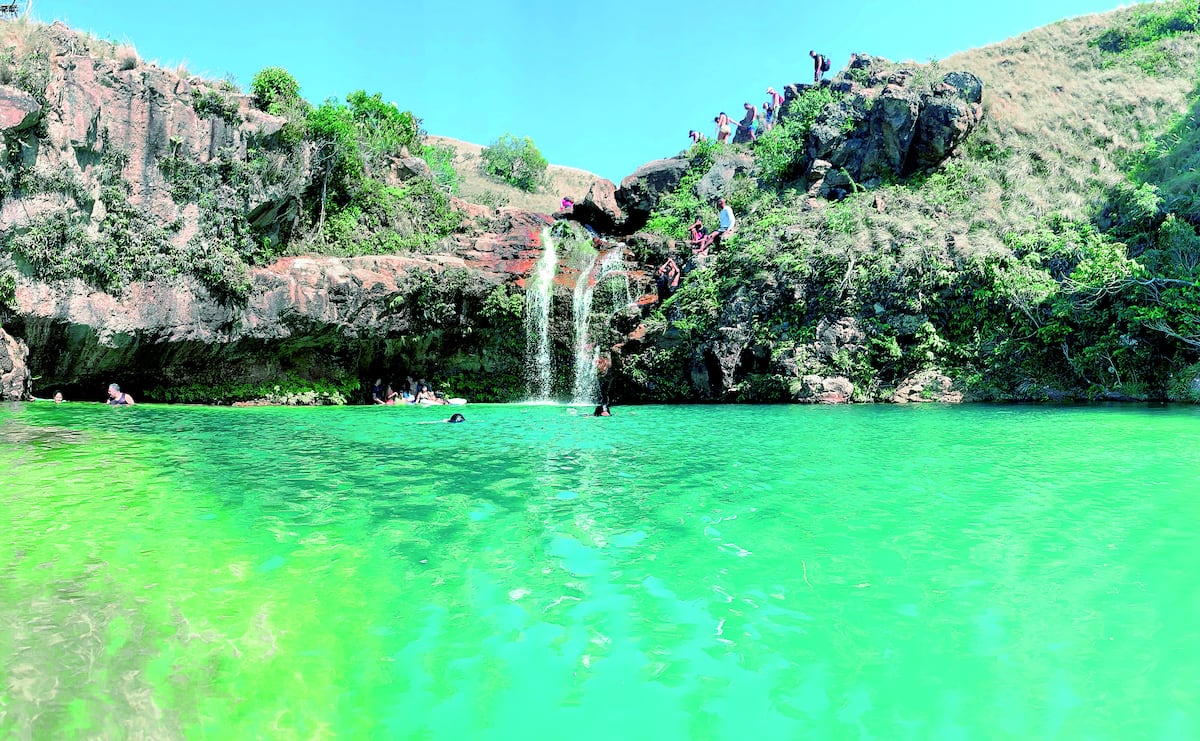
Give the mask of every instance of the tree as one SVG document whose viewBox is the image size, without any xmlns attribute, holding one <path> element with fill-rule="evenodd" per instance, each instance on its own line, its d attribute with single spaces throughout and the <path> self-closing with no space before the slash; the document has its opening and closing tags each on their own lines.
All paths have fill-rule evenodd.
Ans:
<svg viewBox="0 0 1200 741">
<path fill-rule="evenodd" d="M 507 133 L 482 151 L 481 156 L 482 160 L 481 167 L 486 174 L 527 192 L 534 192 L 542 184 L 548 164 L 530 137 L 519 138 Z"/>
<path fill-rule="evenodd" d="M 268 67 L 259 71 L 254 77 L 250 86 L 255 106 L 261 110 L 276 115 L 283 115 L 299 98 L 300 85 L 286 69 L 279 67 Z"/>
<path fill-rule="evenodd" d="M 326 213 L 326 206 L 331 185 L 344 197 L 363 175 L 363 166 L 358 147 L 358 129 L 351 109 L 333 99 L 330 99 L 309 113 L 307 121 L 309 139 L 312 145 L 312 167 L 315 178 L 320 182 L 320 206 L 317 235 L 322 236 Z"/>
</svg>

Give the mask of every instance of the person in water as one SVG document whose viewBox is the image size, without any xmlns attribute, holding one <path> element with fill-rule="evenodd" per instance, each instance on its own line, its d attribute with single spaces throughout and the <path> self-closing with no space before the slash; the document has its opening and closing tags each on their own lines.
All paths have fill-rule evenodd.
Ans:
<svg viewBox="0 0 1200 741">
<path fill-rule="evenodd" d="M 108 397 L 107 404 L 113 406 L 131 406 L 135 404 L 134 398 L 120 390 L 119 384 L 113 383 L 108 386 Z"/>
<path fill-rule="evenodd" d="M 64 398 L 61 391 L 56 391 L 53 397 L 53 401 L 57 404 L 60 404 L 64 402 Z"/>
<path fill-rule="evenodd" d="M 607 403 L 602 403 L 595 408 L 593 416 L 598 417 L 607 417 L 611 416 L 611 412 L 609 407 Z"/>
<path fill-rule="evenodd" d="M 380 405 L 386 404 L 386 391 L 381 378 L 377 378 L 371 388 L 371 400 L 373 404 Z"/>
<path fill-rule="evenodd" d="M 450 418 L 445 421 L 448 423 L 462 423 L 466 421 L 464 415 L 460 413 L 454 413 Z"/>
</svg>

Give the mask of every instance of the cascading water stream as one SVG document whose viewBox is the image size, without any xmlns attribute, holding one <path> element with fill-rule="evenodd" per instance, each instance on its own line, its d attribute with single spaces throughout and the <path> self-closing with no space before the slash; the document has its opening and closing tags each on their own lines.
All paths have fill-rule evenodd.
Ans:
<svg viewBox="0 0 1200 741">
<path fill-rule="evenodd" d="M 607 281 L 610 285 L 611 305 L 607 308 L 607 312 L 632 302 L 629 292 L 628 279 L 620 249 L 611 249 L 599 254 L 592 254 L 586 267 L 581 271 L 575 288 L 573 306 L 574 332 L 574 377 L 572 402 L 578 404 L 591 404 L 599 401 L 598 361 L 600 352 L 600 345 L 591 335 L 591 318 L 596 289 Z M 624 286 L 618 285 L 616 278 L 621 278 Z"/>
<path fill-rule="evenodd" d="M 553 385 L 553 365 L 550 335 L 550 322 L 554 283 L 558 260 L 556 246 L 548 228 L 543 228 L 541 235 L 543 250 L 535 264 L 534 269 L 526 286 L 526 378 L 528 394 L 531 400 L 550 401 Z"/>
</svg>

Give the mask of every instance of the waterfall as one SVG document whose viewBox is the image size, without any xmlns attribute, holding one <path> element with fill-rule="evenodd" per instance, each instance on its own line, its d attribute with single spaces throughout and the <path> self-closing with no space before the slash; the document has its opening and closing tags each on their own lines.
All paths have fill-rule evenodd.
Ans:
<svg viewBox="0 0 1200 741">
<path fill-rule="evenodd" d="M 596 364 L 599 349 L 589 338 L 591 306 L 596 282 L 591 278 L 599 254 L 592 251 L 585 266 L 581 268 L 574 291 L 572 309 L 573 320 L 574 366 L 574 376 L 572 402 L 578 404 L 592 404 L 597 397 L 597 381 Z"/>
<path fill-rule="evenodd" d="M 528 394 L 532 400 L 550 401 L 553 385 L 553 366 L 550 336 L 550 320 L 555 276 L 558 262 L 556 246 L 548 228 L 543 228 L 541 235 L 543 250 L 526 285 L 526 378 Z"/>
<path fill-rule="evenodd" d="M 613 310 L 633 302 L 629 294 L 628 277 L 625 269 L 620 248 L 591 254 L 586 267 L 581 270 L 574 292 L 573 309 L 574 331 L 574 377 L 572 402 L 578 404 L 592 404 L 600 401 L 598 371 L 597 365 L 600 353 L 600 343 L 592 336 L 591 321 L 596 289 L 607 281 L 610 285 L 610 305 L 604 308 L 604 313 L 611 314 Z M 611 279 L 620 277 L 621 284 Z"/>
<path fill-rule="evenodd" d="M 572 404 L 592 404 L 599 401 L 598 362 L 603 344 L 597 334 L 593 314 L 608 314 L 633 302 L 620 247 L 597 253 L 591 238 L 576 223 L 558 222 L 551 228 L 542 229 L 541 237 L 543 249 L 526 283 L 525 321 L 526 337 L 526 380 L 529 401 L 554 401 L 555 372 L 551 327 L 555 281 L 560 261 L 565 269 L 578 271 L 572 297 Z M 608 291 L 596 291 L 604 284 L 608 285 Z"/>
</svg>

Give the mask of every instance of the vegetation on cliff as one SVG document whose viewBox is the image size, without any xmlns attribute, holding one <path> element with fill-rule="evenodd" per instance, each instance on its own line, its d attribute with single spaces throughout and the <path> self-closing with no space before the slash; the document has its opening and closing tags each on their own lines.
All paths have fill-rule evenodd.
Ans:
<svg viewBox="0 0 1200 741">
<path fill-rule="evenodd" d="M 758 171 L 734 178 L 726 193 L 740 222 L 738 233 L 708 261 L 693 261 L 680 290 L 650 318 L 644 348 L 626 358 L 621 383 L 627 394 L 646 400 L 709 398 L 766 401 L 799 398 L 804 375 L 848 378 L 858 400 L 889 399 L 901 381 L 921 371 L 944 371 L 976 398 L 1200 398 L 1200 200 L 1196 168 L 1200 126 L 1200 21 L 1195 3 L 1172 2 L 1061 23 L 915 71 L 936 80 L 947 70 L 968 69 L 982 78 L 987 92 L 985 121 L 946 166 L 866 190 L 853 184 L 839 201 L 812 198 L 797 166 L 809 126 L 837 105 L 826 88 L 803 93 L 797 114 L 764 136 L 753 148 Z M 715 208 L 697 195 L 696 183 L 726 151 L 703 143 L 688 152 L 691 168 L 677 189 L 661 200 L 648 228 L 676 240 L 694 216 L 715 222 Z M 820 325 L 850 317 L 858 336 L 832 348 L 815 342 Z M 730 379 L 719 370 L 736 365 Z"/>
</svg>

